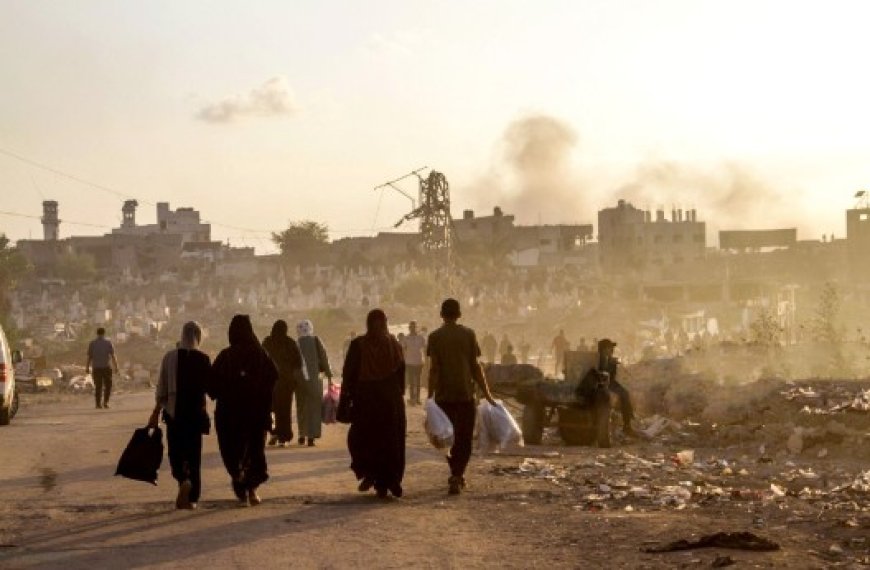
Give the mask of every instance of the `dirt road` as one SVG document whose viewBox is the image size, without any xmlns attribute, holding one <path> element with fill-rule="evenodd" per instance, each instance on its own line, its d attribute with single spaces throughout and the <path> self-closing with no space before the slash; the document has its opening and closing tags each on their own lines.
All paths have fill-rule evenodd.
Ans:
<svg viewBox="0 0 870 570">
<path fill-rule="evenodd" d="M 408 465 L 404 499 L 383 501 L 356 492 L 344 443 L 346 426 L 328 426 L 317 448 L 268 449 L 271 479 L 262 489 L 262 506 L 238 508 L 219 460 L 214 436 L 205 438 L 203 499 L 197 512 L 177 512 L 173 507 L 175 485 L 164 460 L 158 488 L 113 476 L 115 464 L 133 429 L 146 421 L 151 394 L 118 394 L 109 410 L 93 410 L 89 397 L 31 396 L 13 425 L 0 429 L 0 568 L 143 568 L 160 567 L 429 568 L 610 568 L 709 567 L 718 556 L 729 556 L 747 566 L 827 567 L 832 560 L 807 555 L 807 551 L 826 548 L 830 541 L 814 526 L 771 522 L 760 533 L 781 543 L 783 548 L 770 554 L 708 549 L 666 554 L 642 553 L 644 544 L 690 537 L 703 532 L 757 530 L 758 513 L 741 505 L 735 509 L 600 511 L 583 508 L 574 491 L 545 478 L 507 476 L 502 473 L 544 449 L 528 449 L 518 457 L 475 457 L 469 474 L 470 490 L 459 498 L 446 496 L 446 467 L 442 454 L 428 447 L 422 434 L 420 409 L 409 409 Z M 603 465 L 622 450 L 565 449 L 561 463 Z"/>
</svg>

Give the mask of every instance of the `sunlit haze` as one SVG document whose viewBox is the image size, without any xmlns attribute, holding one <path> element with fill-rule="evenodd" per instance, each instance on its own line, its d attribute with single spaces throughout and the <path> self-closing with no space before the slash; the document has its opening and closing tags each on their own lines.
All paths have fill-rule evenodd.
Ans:
<svg viewBox="0 0 870 570">
<path fill-rule="evenodd" d="M 856 191 L 870 185 L 870 81 L 866 72 L 866 2 L 718 2 L 686 1 L 446 2 L 406 1 L 354 2 L 59 2 L 6 0 L 0 7 L 0 149 L 141 201 L 139 220 L 153 224 L 155 201 L 198 208 L 213 227 L 214 238 L 272 253 L 269 233 L 303 217 L 327 223 L 334 238 L 389 229 L 409 208 L 409 200 L 390 190 L 382 196 L 372 188 L 424 165 L 442 171 L 450 182 L 455 216 L 465 207 L 488 211 L 497 204 L 523 221 L 594 223 L 596 211 L 625 196 L 641 207 L 696 207 L 711 229 L 798 226 L 801 239 L 845 234 L 844 213 Z M 41 201 L 52 198 L 60 203 L 61 236 L 102 233 L 119 224 L 122 198 L 4 154 L 0 156 L 0 229 L 13 239 L 39 238 Z M 539 195 L 537 206 L 524 199 L 524 178 L 505 146 L 510 127 L 548 118 L 565 133 L 552 151 L 554 192 Z M 669 164 L 669 176 L 656 182 L 647 174 Z M 734 186 L 740 186 L 738 202 L 729 202 Z"/>
</svg>

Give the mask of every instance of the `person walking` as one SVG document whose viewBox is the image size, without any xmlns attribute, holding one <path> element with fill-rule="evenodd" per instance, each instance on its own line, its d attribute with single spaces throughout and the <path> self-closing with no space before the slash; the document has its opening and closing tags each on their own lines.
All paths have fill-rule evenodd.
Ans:
<svg viewBox="0 0 870 570">
<path fill-rule="evenodd" d="M 560 330 L 558 334 L 553 340 L 552 345 L 554 356 L 554 375 L 564 374 L 565 360 L 565 352 L 569 349 L 570 345 L 569 342 L 565 336 L 564 330 Z"/>
<path fill-rule="evenodd" d="M 274 386 L 278 377 L 277 369 L 260 344 L 254 332 L 250 319 L 247 315 L 235 315 L 230 322 L 228 333 L 229 347 L 222 350 L 214 361 L 208 392 L 209 396 L 216 401 L 215 422 L 221 458 L 230 477 L 233 490 L 241 504 L 255 506 L 262 503 L 256 489 L 269 478 L 265 453 L 266 435 L 271 425 L 270 415 Z"/>
<path fill-rule="evenodd" d="M 206 408 L 206 390 L 211 371 L 210 358 L 198 349 L 202 335 L 200 326 L 195 322 L 186 322 L 182 329 L 180 347 L 166 353 L 162 360 L 155 395 L 156 404 L 148 423 L 149 427 L 157 428 L 161 411 L 166 428 L 169 461 L 173 478 L 178 482 L 176 509 L 195 509 L 201 494 L 201 469 L 202 435 L 209 432 L 209 420 Z"/>
<path fill-rule="evenodd" d="M 402 339 L 401 344 L 404 357 L 405 371 L 405 384 L 407 384 L 409 392 L 409 403 L 412 405 L 420 405 L 421 378 L 425 354 L 426 338 L 417 333 L 417 323 L 413 320 L 409 322 L 409 334 Z"/>
<path fill-rule="evenodd" d="M 302 370 L 304 380 L 300 382 L 297 391 L 297 417 L 299 445 L 315 446 L 315 439 L 321 438 L 321 430 L 322 414 L 321 407 L 324 389 L 320 373 L 324 374 L 328 380 L 329 386 L 332 386 L 332 374 L 326 351 L 319 337 L 314 335 L 314 324 L 309 320 L 303 320 L 297 324 L 298 343 L 303 363 Z"/>
<path fill-rule="evenodd" d="M 365 492 L 374 487 L 379 498 L 387 498 L 388 492 L 397 498 L 403 495 L 402 483 L 405 467 L 405 448 L 406 418 L 403 398 L 405 375 L 405 364 L 399 343 L 387 330 L 387 317 L 381 309 L 369 311 L 366 322 L 366 334 L 351 341 L 342 371 L 342 397 L 352 404 L 351 425 L 348 433 L 347 444 L 351 459 L 351 468 L 359 482 L 359 492 Z"/>
<path fill-rule="evenodd" d="M 429 335 L 427 353 L 431 361 L 429 380 L 429 395 L 447 415 L 454 427 L 454 441 L 447 458 L 451 474 L 448 480 L 448 492 L 452 495 L 459 494 L 466 485 L 464 474 L 471 455 L 476 414 L 475 383 L 485 399 L 492 405 L 496 405 L 489 388 L 479 361 L 481 353 L 474 330 L 457 323 L 461 313 L 459 301 L 447 298 L 442 304 L 440 313 L 444 324 Z"/>
<path fill-rule="evenodd" d="M 263 342 L 263 346 L 278 370 L 278 377 L 273 394 L 272 403 L 272 411 L 275 417 L 274 428 L 268 445 L 288 446 L 294 439 L 292 416 L 293 398 L 296 387 L 302 377 L 302 358 L 296 341 L 288 335 L 288 324 L 283 320 L 277 320 L 273 325 L 270 335 Z"/>
<path fill-rule="evenodd" d="M 109 400 L 113 385 L 112 372 L 119 373 L 119 367 L 116 359 L 115 352 L 112 342 L 105 338 L 105 330 L 102 326 L 96 330 L 97 337 L 89 343 L 87 354 L 87 361 L 85 369 L 86 375 L 92 371 L 95 390 L 96 409 L 109 408 Z"/>
<path fill-rule="evenodd" d="M 498 346 L 495 336 L 488 332 L 486 332 L 483 337 L 481 343 L 483 354 L 484 362 L 488 364 L 494 364 L 496 361 L 496 354 Z"/>
</svg>

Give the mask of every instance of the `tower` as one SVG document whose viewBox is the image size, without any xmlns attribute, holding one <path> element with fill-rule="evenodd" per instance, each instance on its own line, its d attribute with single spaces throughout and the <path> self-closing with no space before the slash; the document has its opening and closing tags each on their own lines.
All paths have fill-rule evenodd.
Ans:
<svg viewBox="0 0 870 570">
<path fill-rule="evenodd" d="M 124 201 L 122 209 L 122 228 L 131 228 L 136 226 L 135 217 L 136 209 L 138 205 L 138 201 L 131 199 Z"/>
<path fill-rule="evenodd" d="M 58 217 L 58 201 L 48 200 L 50 201 L 43 201 L 43 214 L 41 221 L 44 231 L 44 240 L 49 241 L 56 241 L 59 237 L 59 227 L 60 221 Z"/>
</svg>

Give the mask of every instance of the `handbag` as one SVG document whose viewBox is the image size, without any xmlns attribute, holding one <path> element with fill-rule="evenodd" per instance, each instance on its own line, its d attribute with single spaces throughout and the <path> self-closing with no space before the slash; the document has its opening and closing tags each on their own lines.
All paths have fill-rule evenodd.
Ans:
<svg viewBox="0 0 870 570">
<path fill-rule="evenodd" d="M 162 441 L 162 430 L 158 427 L 151 428 L 146 427 L 135 430 L 132 437 L 119 460 L 115 474 L 131 479 L 147 482 L 157 486 L 158 471 L 162 462 L 164 447 Z"/>
</svg>

